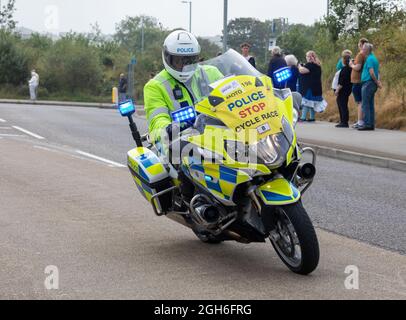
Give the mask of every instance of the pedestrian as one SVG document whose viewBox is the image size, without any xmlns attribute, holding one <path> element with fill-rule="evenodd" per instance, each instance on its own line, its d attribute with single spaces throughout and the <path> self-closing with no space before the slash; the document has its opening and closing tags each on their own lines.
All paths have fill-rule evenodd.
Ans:
<svg viewBox="0 0 406 320">
<path fill-rule="evenodd" d="M 272 50 L 272 57 L 270 61 L 268 71 L 268 75 L 272 80 L 274 88 L 278 89 L 282 89 L 285 87 L 285 83 L 278 83 L 274 76 L 274 72 L 282 68 L 287 67 L 287 64 L 282 54 L 282 51 L 280 47 L 274 47 Z"/>
<path fill-rule="evenodd" d="M 29 83 L 30 98 L 32 101 L 36 101 L 37 100 L 37 96 L 39 84 L 39 76 L 37 72 L 36 74 L 36 70 L 32 70 L 31 73 L 31 78 L 28 83 Z"/>
<path fill-rule="evenodd" d="M 298 60 L 294 55 L 288 55 L 284 58 L 287 64 L 289 68 L 290 67 L 292 73 L 292 77 L 287 81 L 286 86 L 293 92 L 298 92 L 298 81 L 299 77 Z"/>
<path fill-rule="evenodd" d="M 350 67 L 352 68 L 351 81 L 353 85 L 353 96 L 356 103 L 358 107 L 358 120 L 353 126 L 354 129 L 358 129 L 360 127 L 364 126 L 364 117 L 362 109 L 362 88 L 361 77 L 363 69 L 366 59 L 362 51 L 364 44 L 370 42 L 365 38 L 361 38 L 358 44 L 359 52 L 355 59 L 350 61 Z"/>
<path fill-rule="evenodd" d="M 122 102 L 127 100 L 127 99 L 128 81 L 124 74 L 120 74 L 119 87 L 119 102 Z"/>
<path fill-rule="evenodd" d="M 352 57 L 352 51 L 351 51 L 347 49 L 342 52 L 341 57 L 338 62 L 336 67 L 336 71 L 335 75 L 333 79 L 332 86 L 334 92 L 335 94 L 338 87 L 338 84 L 339 78 L 341 71 L 344 67 L 343 60 L 344 57 L 348 56 Z"/>
<path fill-rule="evenodd" d="M 352 88 L 351 77 L 352 70 L 349 65 L 351 58 L 350 54 L 343 58 L 343 66 L 344 66 L 340 72 L 337 90 L 336 90 L 335 94 L 337 98 L 337 103 L 339 111 L 340 117 L 340 123 L 335 127 L 340 128 L 349 128 L 349 110 L 348 106 L 349 98 L 352 92 Z"/>
<path fill-rule="evenodd" d="M 317 55 L 314 51 L 309 51 L 306 55 L 307 64 L 299 66 L 299 74 L 300 72 L 299 82 L 300 92 L 303 97 L 302 104 L 303 109 L 301 119 L 299 120 L 304 121 L 315 122 L 315 113 L 318 112 L 320 113 L 325 111 L 327 104 L 323 97 L 322 84 L 322 72 L 321 63 Z M 310 113 L 309 120 L 307 120 L 307 115 Z"/>
<path fill-rule="evenodd" d="M 364 116 L 364 125 L 358 128 L 359 131 L 371 131 L 375 130 L 375 95 L 378 89 L 382 89 L 382 84 L 380 80 L 379 66 L 379 62 L 377 58 L 373 52 L 374 48 L 371 43 L 364 44 L 362 52 L 366 58 L 361 77 L 362 85 L 362 108 Z"/>
<path fill-rule="evenodd" d="M 336 67 L 336 71 L 341 71 L 344 67 L 343 60 L 342 60 L 344 57 L 349 55 L 351 58 L 353 55 L 353 54 L 351 50 L 347 49 L 342 52 L 341 57 L 338 62 Z"/>
<path fill-rule="evenodd" d="M 249 43 L 245 42 L 244 43 L 240 45 L 242 54 L 247 61 L 255 68 L 256 68 L 256 61 L 254 57 L 250 55 L 250 50 L 251 46 Z"/>
</svg>

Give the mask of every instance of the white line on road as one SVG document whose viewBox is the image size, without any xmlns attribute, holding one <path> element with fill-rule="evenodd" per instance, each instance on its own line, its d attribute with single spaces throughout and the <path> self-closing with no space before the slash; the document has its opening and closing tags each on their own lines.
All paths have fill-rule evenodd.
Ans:
<svg viewBox="0 0 406 320">
<path fill-rule="evenodd" d="M 56 152 L 56 150 L 54 150 L 41 146 L 34 146 L 35 149 L 39 149 L 51 152 Z"/>
<path fill-rule="evenodd" d="M 85 152 L 78 150 L 76 150 L 76 154 L 77 153 L 83 156 L 100 161 L 111 165 L 115 167 L 121 168 L 125 168 L 127 167 L 119 163 L 102 158 Z"/>
<path fill-rule="evenodd" d="M 22 135 L 12 134 L 0 134 L 1 137 L 22 137 Z"/>
<path fill-rule="evenodd" d="M 8 121 L 5 120 L 0 118 L 0 123 L 4 123 Z"/>
<path fill-rule="evenodd" d="M 13 128 L 24 133 L 33 137 L 40 140 L 45 140 L 45 138 L 40 136 L 25 129 L 15 126 L 13 126 Z"/>
</svg>

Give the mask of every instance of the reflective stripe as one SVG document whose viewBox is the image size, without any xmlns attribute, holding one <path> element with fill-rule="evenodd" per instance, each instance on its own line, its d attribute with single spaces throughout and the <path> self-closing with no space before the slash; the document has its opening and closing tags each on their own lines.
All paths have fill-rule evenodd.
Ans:
<svg viewBox="0 0 406 320">
<path fill-rule="evenodd" d="M 173 105 L 175 111 L 181 108 L 181 106 L 178 100 L 175 98 L 173 90 L 174 90 L 168 80 L 167 80 L 163 82 L 162 81 L 162 85 L 164 85 L 167 92 L 172 101 Z"/>
<path fill-rule="evenodd" d="M 181 108 L 181 106 L 178 100 L 175 99 L 173 90 L 175 89 L 171 87 L 170 80 L 169 80 L 164 77 L 160 74 L 157 74 L 154 79 L 162 84 L 165 88 L 171 100 L 175 111 Z"/>
<path fill-rule="evenodd" d="M 169 111 L 167 107 L 161 107 L 156 109 L 149 115 L 149 119 L 151 120 L 155 118 L 157 116 L 163 114 L 169 115 Z"/>
<path fill-rule="evenodd" d="M 155 76 L 154 80 L 155 80 L 162 83 L 168 80 L 166 79 L 162 76 L 159 74 Z"/>
</svg>

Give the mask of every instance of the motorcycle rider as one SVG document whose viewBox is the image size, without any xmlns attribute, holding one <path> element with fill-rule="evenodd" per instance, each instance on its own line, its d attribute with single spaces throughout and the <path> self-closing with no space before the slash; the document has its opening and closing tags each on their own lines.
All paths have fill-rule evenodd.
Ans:
<svg viewBox="0 0 406 320">
<path fill-rule="evenodd" d="M 198 65 L 201 48 L 196 37 L 192 34 L 183 30 L 178 30 L 171 33 L 164 42 L 162 56 L 165 69 L 163 70 L 146 84 L 144 88 L 144 96 L 145 108 L 150 134 L 150 138 L 157 146 L 160 152 L 164 153 L 171 158 L 173 152 L 181 152 L 181 150 L 173 150 L 171 145 L 167 145 L 168 141 L 174 140 L 184 128 L 179 124 L 172 121 L 171 113 L 179 109 L 193 106 L 204 97 L 208 96 L 210 92 L 208 85 L 224 77 L 217 68 L 210 66 L 202 66 Z M 189 201 L 194 194 L 194 186 L 184 175 L 180 169 L 178 173 L 181 184 L 182 193 Z"/>
<path fill-rule="evenodd" d="M 174 128 L 178 124 L 172 124 L 171 112 L 190 106 L 194 106 L 194 104 L 210 93 L 208 85 L 224 77 L 217 68 L 210 66 L 202 66 L 198 65 L 201 48 L 197 39 L 194 35 L 183 30 L 178 30 L 171 33 L 164 42 L 162 56 L 165 69 L 147 83 L 144 88 L 144 93 L 145 109 L 148 122 L 151 140 L 155 142 L 161 140 L 162 135 L 167 133 L 170 137 Z"/>
</svg>

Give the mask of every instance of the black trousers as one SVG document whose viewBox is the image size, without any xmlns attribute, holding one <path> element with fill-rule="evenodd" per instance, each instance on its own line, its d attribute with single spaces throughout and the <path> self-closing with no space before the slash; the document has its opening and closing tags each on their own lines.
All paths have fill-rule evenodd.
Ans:
<svg viewBox="0 0 406 320">
<path fill-rule="evenodd" d="M 349 122 L 349 109 L 348 105 L 349 101 L 349 98 L 351 94 L 350 92 L 340 92 L 337 98 L 337 103 L 340 115 L 340 123 L 343 124 L 347 125 Z"/>
</svg>

